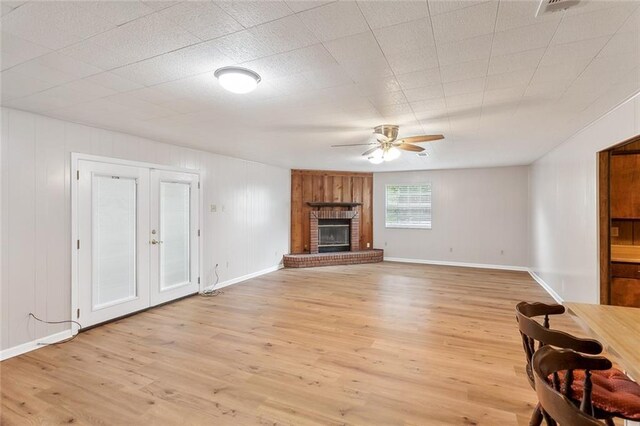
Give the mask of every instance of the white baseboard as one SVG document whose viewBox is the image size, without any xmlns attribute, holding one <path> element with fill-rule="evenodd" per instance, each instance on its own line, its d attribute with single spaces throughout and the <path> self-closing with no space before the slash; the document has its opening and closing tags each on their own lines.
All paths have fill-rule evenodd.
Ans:
<svg viewBox="0 0 640 426">
<path fill-rule="evenodd" d="M 559 304 L 563 304 L 564 300 L 557 293 L 540 277 L 532 270 L 530 268 L 528 271 L 530 275 L 539 285 L 545 289 L 550 296 Z"/>
<path fill-rule="evenodd" d="M 528 272 L 529 268 L 522 266 L 501 265 L 457 262 L 443 261 L 419 259 L 413 259 L 389 257 L 384 257 L 384 261 L 407 263 L 411 263 L 435 265 L 450 266 L 474 268 L 506 270 L 515 271 L 523 271 Z"/>
<path fill-rule="evenodd" d="M 72 337 L 72 332 L 71 329 L 56 333 L 51 335 L 9 348 L 0 351 L 0 361 L 1 361 L 44 347 L 43 344 L 55 343 Z"/>
<path fill-rule="evenodd" d="M 206 287 L 202 290 L 209 290 L 214 288 L 219 289 L 235 284 L 263 275 L 276 271 L 283 268 L 283 264 L 279 264 L 250 274 L 249 274 L 218 283 L 219 284 Z"/>
<path fill-rule="evenodd" d="M 521 266 L 500 265 L 459 262 L 440 261 L 419 259 L 413 259 L 389 257 L 384 257 L 385 261 L 395 262 L 410 263 L 437 265 L 450 266 L 465 267 L 487 269 L 492 269 L 518 271 L 523 271 L 528 272 L 533 279 L 558 303 L 561 304 L 565 301 L 549 285 L 530 268 Z"/>
</svg>

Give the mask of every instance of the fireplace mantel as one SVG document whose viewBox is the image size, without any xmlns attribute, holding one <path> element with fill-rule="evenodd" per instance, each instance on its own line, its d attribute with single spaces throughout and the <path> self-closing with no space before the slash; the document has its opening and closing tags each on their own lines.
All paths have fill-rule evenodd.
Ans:
<svg viewBox="0 0 640 426">
<path fill-rule="evenodd" d="M 333 207 L 337 207 L 352 208 L 363 205 L 361 204 L 363 203 L 355 202 L 307 202 L 307 206 L 308 205 L 313 208 Z"/>
</svg>

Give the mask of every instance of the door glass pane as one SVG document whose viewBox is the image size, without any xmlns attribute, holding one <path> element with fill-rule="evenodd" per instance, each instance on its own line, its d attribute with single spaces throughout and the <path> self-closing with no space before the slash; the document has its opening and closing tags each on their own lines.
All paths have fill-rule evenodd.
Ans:
<svg viewBox="0 0 640 426">
<path fill-rule="evenodd" d="M 160 236 L 162 243 L 160 247 L 160 290 L 190 283 L 190 185 L 185 183 L 160 182 Z"/>
<path fill-rule="evenodd" d="M 94 309 L 112 305 L 136 296 L 136 208 L 137 204 L 136 195 L 136 180 L 132 178 L 93 175 L 92 219 L 93 235 L 92 239 L 93 267 L 93 273 L 92 300 Z"/>
</svg>

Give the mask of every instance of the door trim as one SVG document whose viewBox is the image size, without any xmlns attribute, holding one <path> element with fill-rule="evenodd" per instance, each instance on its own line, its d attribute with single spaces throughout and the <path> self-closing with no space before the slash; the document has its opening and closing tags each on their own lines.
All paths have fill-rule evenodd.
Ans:
<svg viewBox="0 0 640 426">
<path fill-rule="evenodd" d="M 599 272 L 600 289 L 599 292 L 599 303 L 606 305 L 610 304 L 610 285 L 611 281 L 610 266 L 610 181 L 610 151 L 606 150 L 598 153 L 597 187 L 598 213 L 599 217 L 598 224 L 599 234 L 598 232 Z"/>
<path fill-rule="evenodd" d="M 202 223 L 203 219 L 203 188 L 202 177 L 200 169 L 191 169 L 138 161 L 102 156 L 72 152 L 71 157 L 71 238 L 70 242 L 71 258 L 71 319 L 77 319 L 77 311 L 79 308 L 79 295 L 78 288 L 79 284 L 78 255 L 77 244 L 79 232 L 78 231 L 78 194 L 79 190 L 77 177 L 79 172 L 78 161 L 83 160 L 118 165 L 141 167 L 152 169 L 195 174 L 199 176 L 200 188 L 198 197 L 199 201 L 198 228 L 203 229 Z M 203 238 L 198 238 L 198 274 L 200 277 L 204 276 L 202 259 L 203 247 Z M 78 325 L 72 324 L 71 332 L 73 336 L 78 333 Z M 202 280 L 199 286 L 199 291 L 202 291 L 203 285 Z"/>
</svg>

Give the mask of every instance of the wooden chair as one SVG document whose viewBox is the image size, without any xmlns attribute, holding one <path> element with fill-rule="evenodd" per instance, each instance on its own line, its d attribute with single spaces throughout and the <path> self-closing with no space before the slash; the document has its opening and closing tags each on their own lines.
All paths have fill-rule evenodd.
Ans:
<svg viewBox="0 0 640 426">
<path fill-rule="evenodd" d="M 526 358 L 526 370 L 529 381 L 534 390 L 536 389 L 532 365 L 533 356 L 537 349 L 550 345 L 561 348 L 566 348 L 588 354 L 600 354 L 604 348 L 597 340 L 578 338 L 567 333 L 549 328 L 549 316 L 562 314 L 566 311 L 562 305 L 537 303 L 520 302 L 516 307 L 516 317 L 521 335 Z M 540 426 L 544 417 L 539 402 L 536 406 L 529 422 L 530 426 Z M 612 416 L 605 413 L 598 413 L 600 418 L 605 418 L 608 424 L 613 425 Z M 542 325 L 532 318 L 544 316 Z"/>
<path fill-rule="evenodd" d="M 532 362 L 536 393 L 540 402 L 547 424 L 554 426 L 558 423 L 563 426 L 601 426 L 605 425 L 594 417 L 594 411 L 591 398 L 592 387 L 591 378 L 591 370 L 606 370 L 611 368 L 611 362 L 603 357 L 589 357 L 568 349 L 556 350 L 549 346 L 545 346 L 535 352 Z M 572 379 L 574 370 L 584 370 L 584 381 L 582 399 L 579 408 L 570 398 L 571 387 L 570 383 Z M 568 384 L 562 392 L 558 372 L 566 370 L 565 376 Z M 549 384 L 549 375 L 553 378 Z"/>
</svg>

